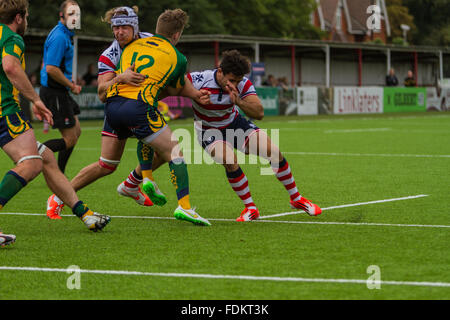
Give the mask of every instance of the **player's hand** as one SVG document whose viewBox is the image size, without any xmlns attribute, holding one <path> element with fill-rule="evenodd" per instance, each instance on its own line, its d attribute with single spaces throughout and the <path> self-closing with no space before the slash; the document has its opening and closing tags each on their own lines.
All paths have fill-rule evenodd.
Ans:
<svg viewBox="0 0 450 320">
<path fill-rule="evenodd" d="M 228 83 L 226 86 L 227 91 L 228 90 L 230 97 L 231 102 L 238 105 L 241 99 L 238 91 L 236 88 L 232 83 Z"/>
<path fill-rule="evenodd" d="M 43 102 L 39 99 L 39 100 L 34 101 L 32 105 L 32 110 L 38 120 L 43 121 L 41 120 L 46 120 L 49 124 L 49 125 L 53 126 L 53 116 L 50 110 L 47 109 Z"/>
<path fill-rule="evenodd" d="M 71 88 L 71 92 L 76 95 L 79 95 L 81 93 L 82 87 L 73 83 L 73 86 Z"/>
<path fill-rule="evenodd" d="M 195 98 L 194 100 L 199 104 L 202 105 L 207 105 L 211 103 L 210 100 L 210 92 L 206 90 L 202 89 L 200 90 L 199 90 L 198 94 Z"/>
<path fill-rule="evenodd" d="M 139 87 L 141 84 L 146 78 L 145 76 L 141 74 L 134 71 L 135 67 L 135 63 L 125 70 L 125 72 L 119 75 L 117 81 L 121 83 Z"/>
</svg>

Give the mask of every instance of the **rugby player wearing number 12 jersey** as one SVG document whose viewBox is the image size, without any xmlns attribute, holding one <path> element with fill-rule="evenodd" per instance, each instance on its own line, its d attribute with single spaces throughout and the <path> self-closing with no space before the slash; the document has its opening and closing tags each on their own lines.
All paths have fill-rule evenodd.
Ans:
<svg viewBox="0 0 450 320">
<path fill-rule="evenodd" d="M 119 140 L 125 140 L 129 137 L 135 136 L 145 144 L 153 148 L 163 160 L 169 163 L 171 180 L 176 190 L 179 205 L 174 214 L 177 219 L 184 220 L 200 225 L 209 226 L 209 221 L 201 217 L 191 206 L 189 196 L 189 183 L 187 167 L 177 142 L 172 140 L 172 133 L 157 108 L 159 98 L 164 90 L 168 90 L 170 95 L 185 95 L 197 101 L 209 101 L 209 92 L 196 90 L 189 81 L 185 82 L 185 76 L 187 60 L 175 47 L 179 40 L 188 19 L 187 14 L 179 8 L 175 10 L 166 10 L 158 19 L 155 37 L 136 40 L 125 48 L 122 54 L 117 71 L 119 75 L 123 73 L 131 66 L 135 66 L 135 71 L 145 76 L 146 80 L 138 87 L 120 83 L 116 83 L 108 89 L 106 108 L 106 119 L 109 124 L 116 132 Z M 144 176 L 144 191 L 148 193 L 147 187 L 151 185 Z"/>
</svg>

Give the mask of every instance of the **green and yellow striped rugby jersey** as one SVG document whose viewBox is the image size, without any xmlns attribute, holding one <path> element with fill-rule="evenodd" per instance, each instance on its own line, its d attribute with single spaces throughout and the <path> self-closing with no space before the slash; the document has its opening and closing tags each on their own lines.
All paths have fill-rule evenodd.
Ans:
<svg viewBox="0 0 450 320">
<path fill-rule="evenodd" d="M 18 34 L 14 32 L 5 24 L 0 24 L 0 47 L 1 53 L 0 66 L 0 117 L 13 114 L 20 111 L 19 92 L 12 84 L 4 72 L 2 62 L 4 56 L 10 55 L 19 59 L 22 65 L 23 70 L 25 70 L 25 60 L 24 55 L 25 45 L 22 37 Z"/>
<path fill-rule="evenodd" d="M 114 84 L 108 90 L 107 97 L 119 96 L 131 99 L 137 100 L 141 99 L 151 106 L 156 108 L 158 104 L 159 96 L 161 92 L 166 86 L 170 86 L 174 88 L 180 88 L 185 85 L 184 76 L 186 72 L 187 64 L 187 60 L 165 37 L 158 35 L 148 38 L 138 39 L 130 44 L 123 50 L 116 73 L 121 74 L 134 63 L 136 72 L 146 76 L 144 82 L 138 87 L 125 84 Z"/>
</svg>

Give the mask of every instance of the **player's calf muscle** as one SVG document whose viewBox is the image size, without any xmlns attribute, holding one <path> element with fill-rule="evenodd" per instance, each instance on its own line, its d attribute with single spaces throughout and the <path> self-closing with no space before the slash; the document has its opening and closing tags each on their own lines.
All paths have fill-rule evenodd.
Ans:
<svg viewBox="0 0 450 320">
<path fill-rule="evenodd" d="M 71 183 L 73 188 L 77 191 L 89 185 L 99 179 L 103 177 L 113 173 L 115 171 L 104 168 L 100 166 L 99 162 L 96 162 L 82 169 L 77 175 L 77 176 L 72 179 Z"/>
</svg>

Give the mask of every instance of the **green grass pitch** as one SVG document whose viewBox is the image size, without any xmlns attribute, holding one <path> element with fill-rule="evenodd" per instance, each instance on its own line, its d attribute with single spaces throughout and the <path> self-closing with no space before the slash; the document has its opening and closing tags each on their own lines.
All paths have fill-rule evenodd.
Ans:
<svg viewBox="0 0 450 320">
<path fill-rule="evenodd" d="M 279 129 L 280 147 L 290 164 L 300 192 L 325 209 L 321 216 L 313 218 L 305 214 L 283 215 L 251 223 L 237 223 L 233 221 L 244 207 L 226 180 L 224 169 L 220 165 L 196 164 L 189 165 L 191 201 L 201 215 L 212 222 L 212 227 L 200 227 L 173 219 L 173 212 L 177 205 L 175 191 L 170 183 L 167 165 L 155 172 L 155 178 L 169 199 L 167 206 L 145 208 L 117 194 L 116 188 L 137 164 L 136 140 L 129 140 L 121 164 L 116 172 L 78 192 L 80 198 L 94 210 L 112 216 L 112 221 L 102 233 L 91 233 L 65 208 L 62 221 L 50 221 L 45 217 L 46 201 L 50 193 L 41 175 L 17 195 L 0 213 L 0 227 L 6 233 L 17 234 L 17 243 L 0 250 L 0 299 L 248 299 L 252 300 L 349 299 L 450 299 L 450 115 L 446 113 L 412 113 L 397 115 L 372 115 L 296 117 L 269 117 L 255 124 L 265 129 Z M 274 176 L 261 175 L 261 165 L 246 164 L 242 167 L 248 178 L 253 198 L 263 217 L 291 212 L 287 193 Z M 69 162 L 66 174 L 71 179 L 81 168 L 99 159 L 101 121 L 82 122 L 83 134 Z M 73 264 L 86 271 L 103 271 L 96 273 L 80 273 L 80 290 L 68 290 L 67 281 L 71 275 L 63 271 Z M 381 288 L 370 290 L 365 282 L 375 274 L 367 271 L 370 266 L 377 266 L 380 272 Z M 36 135 L 41 142 L 59 136 L 56 130 L 44 135 L 40 124 L 34 124 Z M 4 175 L 14 164 L 1 152 L 0 157 L 0 176 Z M 182 120 L 169 123 L 172 128 L 193 131 L 192 121 Z M 422 197 L 385 202 L 389 200 L 413 196 Z M 112 271 L 127 271 L 115 275 Z"/>
</svg>

